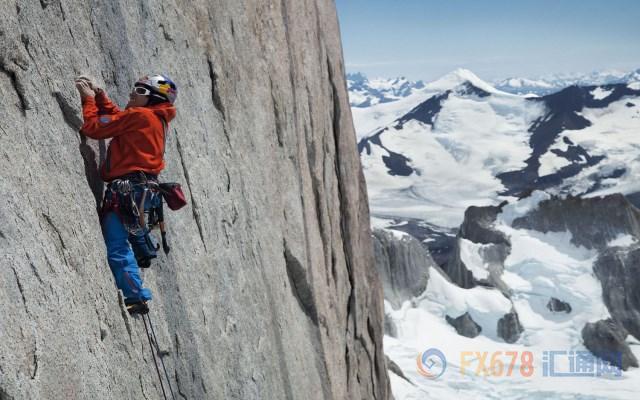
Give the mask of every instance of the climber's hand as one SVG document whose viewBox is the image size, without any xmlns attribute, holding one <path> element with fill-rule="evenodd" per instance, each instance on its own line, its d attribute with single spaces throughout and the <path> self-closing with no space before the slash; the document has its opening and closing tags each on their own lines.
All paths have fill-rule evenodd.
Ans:
<svg viewBox="0 0 640 400">
<path fill-rule="evenodd" d="M 93 97 L 95 96 L 95 92 L 87 81 L 82 79 L 76 79 L 75 84 L 76 87 L 79 93 L 82 100 L 87 99 L 85 98 Z"/>
<path fill-rule="evenodd" d="M 86 81 L 91 89 L 97 94 L 103 92 L 104 90 L 95 83 L 91 78 L 84 75 L 82 75 L 78 77 L 77 76 L 76 80 L 81 80 Z"/>
</svg>

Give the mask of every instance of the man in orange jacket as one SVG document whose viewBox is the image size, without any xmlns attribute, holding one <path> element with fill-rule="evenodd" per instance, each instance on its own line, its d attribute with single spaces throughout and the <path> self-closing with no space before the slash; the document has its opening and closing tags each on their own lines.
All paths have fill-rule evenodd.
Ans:
<svg viewBox="0 0 640 400">
<path fill-rule="evenodd" d="M 147 301 L 152 299 L 151 290 L 144 288 L 135 254 L 141 252 L 144 260 L 155 257 L 155 249 L 149 238 L 149 230 L 143 214 L 161 201 L 157 191 L 152 190 L 151 183 L 157 183 L 157 176 L 165 166 L 163 158 L 169 122 L 177 115 L 174 105 L 177 94 L 177 86 L 165 75 L 144 76 L 135 83 L 125 110 L 121 111 L 108 97 L 104 90 L 97 87 L 87 78 L 81 77 L 75 80 L 82 102 L 84 122 L 80 133 L 94 139 L 111 139 L 105 160 L 100 169 L 102 179 L 108 183 L 103 202 L 101 220 L 109 264 L 118 287 L 122 291 L 130 313 L 148 313 Z"/>
</svg>

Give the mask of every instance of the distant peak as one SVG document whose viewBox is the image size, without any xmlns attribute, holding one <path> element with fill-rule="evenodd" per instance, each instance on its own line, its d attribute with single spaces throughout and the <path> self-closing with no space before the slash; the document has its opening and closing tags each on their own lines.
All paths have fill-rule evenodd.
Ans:
<svg viewBox="0 0 640 400">
<path fill-rule="evenodd" d="M 346 73 L 346 78 L 353 81 L 362 82 L 367 82 L 368 80 L 367 76 L 364 73 L 360 72 L 355 72 L 351 73 Z"/>
<path fill-rule="evenodd" d="M 467 82 L 476 87 L 484 91 L 491 93 L 501 93 L 488 83 L 481 79 L 470 70 L 462 68 L 459 68 L 452 71 L 435 81 L 425 85 L 427 89 L 443 91 L 444 90 L 450 90 Z"/>
<path fill-rule="evenodd" d="M 471 81 L 476 80 L 480 80 L 480 78 L 471 71 L 467 69 L 463 68 L 458 68 L 445 75 L 446 76 L 455 76 L 465 80 Z"/>
</svg>

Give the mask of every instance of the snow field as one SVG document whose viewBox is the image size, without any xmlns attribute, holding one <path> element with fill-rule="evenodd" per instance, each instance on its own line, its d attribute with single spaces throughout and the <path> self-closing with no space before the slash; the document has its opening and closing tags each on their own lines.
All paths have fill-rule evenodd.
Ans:
<svg viewBox="0 0 640 400">
<path fill-rule="evenodd" d="M 392 388 L 397 400 L 405 400 L 455 397 L 459 398 L 522 399 L 565 398 L 570 399 L 636 399 L 640 376 L 640 368 L 623 372 L 622 377 L 543 377 L 543 356 L 545 351 L 585 351 L 580 333 L 585 324 L 610 317 L 602 299 L 601 287 L 592 270 L 597 255 L 594 251 L 572 245 L 569 232 L 542 233 L 523 229 L 515 229 L 509 225 L 516 218 L 535 208 L 539 202 L 550 196 L 544 192 L 535 192 L 532 196 L 520 202 L 505 206 L 495 226 L 509 236 L 513 249 L 505 262 L 505 272 L 502 278 L 512 291 L 513 304 L 525 332 L 515 344 L 508 344 L 496 336 L 496 321 L 511 310 L 512 303 L 497 290 L 481 287 L 462 289 L 451 283 L 435 270 L 431 269 L 429 283 L 424 293 L 395 311 L 387 304 L 386 311 L 397 327 L 398 338 L 384 336 L 385 353 L 400 366 L 404 373 L 416 386 L 410 384 L 396 376 L 392 376 Z M 438 348 L 447 357 L 447 370 L 439 379 L 431 380 L 419 374 L 416 365 L 416 357 L 429 348 Z M 473 339 L 460 336 L 445 320 L 445 314 L 454 318 L 466 312 L 483 328 L 481 335 Z M 571 313 L 553 313 L 546 307 L 551 296 L 571 304 Z M 479 246 L 470 242 L 462 245 L 467 261 L 478 266 L 480 262 L 475 254 Z M 522 375 L 520 368 L 528 362 L 522 358 L 525 351 L 533 355 L 533 374 L 529 377 Z M 492 357 L 504 363 L 503 371 L 495 376 L 486 374 L 482 367 L 490 369 Z M 622 235 L 609 245 L 626 245 L 634 242 L 633 238 Z M 568 358 L 559 358 L 555 371 L 569 371 Z M 640 344 L 632 337 L 628 337 L 633 352 L 640 357 Z M 512 375 L 506 376 L 509 364 L 513 364 Z"/>
</svg>

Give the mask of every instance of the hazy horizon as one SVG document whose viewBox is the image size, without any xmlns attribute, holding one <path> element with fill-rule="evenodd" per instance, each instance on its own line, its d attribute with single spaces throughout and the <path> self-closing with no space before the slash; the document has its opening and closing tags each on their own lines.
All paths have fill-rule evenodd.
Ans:
<svg viewBox="0 0 640 400">
<path fill-rule="evenodd" d="M 401 2 L 385 0 L 336 0 L 347 72 L 361 72 L 371 78 L 404 76 L 409 79 L 431 81 L 457 68 L 469 69 L 483 79 L 490 81 L 512 77 L 538 78 L 555 74 L 572 74 L 611 70 L 628 71 L 640 68 L 640 23 L 640 2 L 629 0 L 613 0 L 606 2 L 591 0 L 578 1 L 526 0 L 511 2 L 505 0 L 440 2 L 429 0 L 405 0 Z"/>
<path fill-rule="evenodd" d="M 456 69 L 461 68 L 471 71 L 480 78 L 488 82 L 495 82 L 512 78 L 522 78 L 535 80 L 550 79 L 554 77 L 559 78 L 568 78 L 574 76 L 591 74 L 592 73 L 609 73 L 624 74 L 632 72 L 636 70 L 640 70 L 640 66 L 628 69 L 603 69 L 588 71 L 558 72 L 552 72 L 548 74 L 536 76 L 520 75 L 516 75 L 504 76 L 491 79 L 486 78 L 472 69 L 460 67 L 454 68 L 442 74 L 429 79 L 421 78 L 414 79 L 409 77 L 404 74 L 391 75 L 387 76 L 379 75 L 372 75 L 352 66 L 347 65 L 345 73 L 350 74 L 360 73 L 366 76 L 368 80 L 379 79 L 385 79 L 406 78 L 415 81 L 421 80 L 426 83 L 434 81 L 446 75 L 455 71 Z"/>
</svg>

